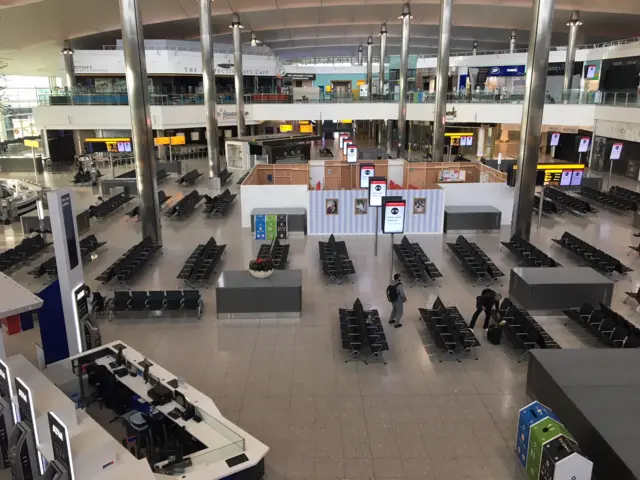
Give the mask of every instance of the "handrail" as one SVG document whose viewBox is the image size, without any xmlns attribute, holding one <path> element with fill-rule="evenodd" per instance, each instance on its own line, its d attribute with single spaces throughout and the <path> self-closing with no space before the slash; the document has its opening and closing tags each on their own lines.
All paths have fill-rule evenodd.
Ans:
<svg viewBox="0 0 640 480">
<path fill-rule="evenodd" d="M 200 53 L 202 49 L 198 46 L 180 46 L 158 45 L 145 45 L 145 51 L 154 51 L 161 52 L 165 51 L 170 52 L 195 52 Z M 243 45 L 242 47 L 243 53 L 257 56 L 278 57 L 269 47 L 263 46 L 257 46 Z M 219 46 L 214 46 L 213 53 L 233 54 L 234 50 L 232 46 Z M 121 45 L 102 45 L 102 50 L 109 51 L 120 51 L 125 48 Z"/>
</svg>

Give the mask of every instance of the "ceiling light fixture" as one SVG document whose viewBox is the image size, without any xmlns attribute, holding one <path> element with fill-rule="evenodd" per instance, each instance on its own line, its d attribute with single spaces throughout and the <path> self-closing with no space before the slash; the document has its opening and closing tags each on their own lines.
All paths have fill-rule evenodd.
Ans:
<svg viewBox="0 0 640 480">
<path fill-rule="evenodd" d="M 65 47 L 59 52 L 63 55 L 74 55 L 75 53 L 75 52 L 72 48 L 68 47 Z"/>
<path fill-rule="evenodd" d="M 410 12 L 410 7 L 409 3 L 406 3 L 403 5 L 402 14 L 397 18 L 402 19 L 407 16 L 409 16 L 409 18 L 413 18 L 413 14 L 412 16 Z"/>
<path fill-rule="evenodd" d="M 229 28 L 232 28 L 237 27 L 241 29 L 245 27 L 241 24 L 239 16 L 237 13 L 234 13 L 232 17 L 232 22 L 229 26 Z"/>
</svg>

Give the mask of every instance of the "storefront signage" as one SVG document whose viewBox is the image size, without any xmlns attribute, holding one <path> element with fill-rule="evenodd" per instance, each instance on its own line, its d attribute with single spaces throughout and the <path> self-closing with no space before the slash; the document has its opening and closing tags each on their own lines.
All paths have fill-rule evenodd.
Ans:
<svg viewBox="0 0 640 480">
<path fill-rule="evenodd" d="M 386 234 L 400 234 L 404 233 L 404 223 L 406 207 L 406 201 L 400 197 L 385 197 L 383 200 L 383 226 L 382 231 Z"/>
<path fill-rule="evenodd" d="M 369 178 L 369 207 L 382 207 L 382 199 L 386 196 L 387 190 L 387 183 L 386 178 L 382 177 L 374 177 Z"/>
<path fill-rule="evenodd" d="M 623 145 L 622 143 L 613 143 L 610 155 L 610 160 L 619 160 L 621 156 Z"/>
<path fill-rule="evenodd" d="M 364 188 L 368 189 L 370 180 L 371 177 L 375 176 L 375 164 L 360 164 L 360 188 Z"/>
<path fill-rule="evenodd" d="M 588 151 L 589 150 L 590 142 L 590 137 L 581 137 L 578 150 L 579 153 L 584 153 Z"/>
<path fill-rule="evenodd" d="M 502 66 L 484 67 L 488 69 L 488 76 L 493 77 L 500 77 L 521 76 L 525 75 L 525 65 L 516 65 L 514 66 Z"/>
<path fill-rule="evenodd" d="M 285 124 L 283 124 L 279 126 L 279 129 L 281 133 L 292 132 L 293 130 L 293 125 Z"/>
<path fill-rule="evenodd" d="M 302 80 L 307 81 L 312 80 L 316 80 L 316 74 L 294 73 L 287 73 L 286 75 L 285 73 L 285 78 L 289 78 L 292 80 Z"/>
<path fill-rule="evenodd" d="M 598 136 L 610 138 L 618 140 L 623 140 L 633 142 L 640 142 L 640 124 L 626 122 L 603 120 L 597 120 L 596 123 L 595 134 Z"/>
<path fill-rule="evenodd" d="M 565 71 L 565 63 L 563 62 L 548 63 L 547 76 L 560 76 L 564 75 Z M 583 62 L 574 62 L 573 71 L 573 75 L 581 75 L 583 68 Z"/>
<path fill-rule="evenodd" d="M 358 148 L 355 144 L 351 144 L 347 149 L 347 163 L 356 163 L 358 158 Z"/>
</svg>

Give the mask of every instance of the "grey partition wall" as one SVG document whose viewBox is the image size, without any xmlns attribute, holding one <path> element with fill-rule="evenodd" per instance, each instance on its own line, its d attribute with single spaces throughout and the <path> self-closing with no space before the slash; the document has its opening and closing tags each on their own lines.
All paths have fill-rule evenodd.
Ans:
<svg viewBox="0 0 640 480">
<path fill-rule="evenodd" d="M 469 206 L 445 206 L 444 211 L 444 231 L 465 231 L 469 230 L 473 231 L 484 230 L 500 230 L 502 211 L 490 205 L 471 205 Z"/>
<path fill-rule="evenodd" d="M 527 310 L 558 310 L 579 307 L 584 303 L 596 305 L 600 302 L 608 306 L 611 304 L 614 282 L 589 267 L 577 267 L 573 268 L 565 267 L 554 268 L 518 267 L 511 270 L 509 286 L 509 296 Z"/>
<path fill-rule="evenodd" d="M 23 215 L 20 217 L 23 230 L 23 234 L 27 234 L 32 230 L 38 230 L 40 227 L 40 222 L 36 210 Z M 90 218 L 88 209 L 76 214 L 76 219 L 78 231 L 79 234 L 86 232 L 90 226 Z M 45 216 L 43 220 L 45 230 L 51 230 L 51 225 L 48 211 L 45 211 Z"/>
<path fill-rule="evenodd" d="M 258 279 L 254 277 L 247 271 L 226 271 L 221 274 L 216 285 L 216 305 L 218 317 L 233 317 L 290 316 L 300 316 L 302 308 L 302 272 L 298 270 L 277 270 L 267 279 Z"/>
</svg>

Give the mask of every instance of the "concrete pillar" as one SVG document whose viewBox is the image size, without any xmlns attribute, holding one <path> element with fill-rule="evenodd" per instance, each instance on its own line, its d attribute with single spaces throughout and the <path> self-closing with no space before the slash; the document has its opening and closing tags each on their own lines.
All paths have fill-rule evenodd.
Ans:
<svg viewBox="0 0 640 480">
<path fill-rule="evenodd" d="M 387 47 L 387 27 L 385 22 L 381 27 L 380 36 L 380 57 L 379 70 L 378 93 L 378 99 L 385 99 L 384 93 L 385 77 L 385 63 Z M 385 132 L 386 120 L 378 120 L 378 133 L 377 142 L 379 148 L 383 148 L 385 141 Z"/>
<path fill-rule="evenodd" d="M 472 48 L 472 52 L 474 56 L 477 55 L 478 47 L 479 46 L 478 41 L 474 41 L 473 44 Z"/>
<path fill-rule="evenodd" d="M 446 109 L 450 50 L 451 34 L 452 12 L 453 0 L 441 0 L 440 22 L 439 45 L 436 78 L 436 86 L 434 120 L 433 153 L 433 162 L 444 162 L 444 151 L 446 120 Z"/>
<path fill-rule="evenodd" d="M 244 28 L 240 21 L 239 15 L 234 13 L 231 27 L 234 47 L 234 63 L 235 69 L 234 78 L 234 82 L 236 97 L 237 123 L 238 137 L 243 136 L 245 131 L 244 91 L 243 78 L 242 53 L 241 40 L 241 29 Z"/>
<path fill-rule="evenodd" d="M 158 145 L 157 147 L 158 157 L 160 161 L 168 161 L 167 154 L 167 146 L 165 145 Z M 164 137 L 165 135 L 165 131 L 163 130 L 157 130 L 157 136 L 160 137 Z"/>
<path fill-rule="evenodd" d="M 41 145 L 43 158 L 50 158 L 50 155 L 48 141 L 48 137 L 47 130 L 43 129 L 41 131 L 40 129 L 41 142 L 40 140 Z"/>
<path fill-rule="evenodd" d="M 477 142 L 477 149 L 476 156 L 479 158 L 484 156 L 485 154 L 486 131 L 486 127 L 481 127 L 478 129 Z"/>
<path fill-rule="evenodd" d="M 408 68 L 408 57 L 410 34 L 410 21 L 412 17 L 410 11 L 410 3 L 403 4 L 402 14 L 400 18 L 402 23 L 401 44 L 400 66 L 399 87 L 398 122 L 398 129 L 397 158 L 402 158 L 407 140 L 406 135 L 407 74 Z"/>
<path fill-rule="evenodd" d="M 566 56 L 563 87 L 563 99 L 566 103 L 570 98 L 572 86 L 573 72 L 575 59 L 577 38 L 579 26 L 583 23 L 579 19 L 579 15 L 578 11 L 573 11 L 570 20 L 567 24 L 570 28 Z"/>
<path fill-rule="evenodd" d="M 509 38 L 509 49 L 510 53 L 514 53 L 516 49 L 516 45 L 517 37 L 516 31 L 515 29 L 511 31 L 511 34 Z"/>
<path fill-rule="evenodd" d="M 363 48 L 361 44 L 358 48 L 358 65 L 361 66 L 363 65 Z"/>
</svg>

